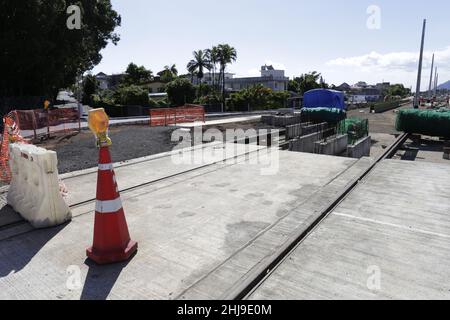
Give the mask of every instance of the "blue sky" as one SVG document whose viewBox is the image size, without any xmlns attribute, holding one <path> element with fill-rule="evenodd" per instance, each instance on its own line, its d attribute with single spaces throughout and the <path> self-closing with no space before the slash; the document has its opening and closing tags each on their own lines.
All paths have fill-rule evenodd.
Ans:
<svg viewBox="0 0 450 320">
<path fill-rule="evenodd" d="M 168 0 L 160 1 L 138 0 L 112 0 L 113 6 L 122 16 L 122 26 L 116 30 L 122 36 L 118 46 L 110 45 L 102 52 L 103 60 L 92 72 L 121 73 L 131 61 L 147 67 L 156 73 L 166 65 L 175 63 L 181 73 L 186 73 L 186 63 L 191 59 L 193 50 L 208 48 L 219 43 L 228 43 L 237 49 L 238 61 L 227 69 L 239 76 L 258 75 L 259 67 L 267 63 L 286 70 L 286 74 L 290 77 L 314 70 L 321 72 L 328 83 L 340 84 L 345 81 L 352 84 L 360 80 L 375 83 L 384 80 L 415 87 L 422 23 L 423 18 L 428 18 L 423 81 L 423 88 L 428 86 L 432 51 L 436 53 L 441 83 L 450 79 L 450 2 L 445 0 L 414 1 L 406 0 L 347 0 L 343 1 L 321 0 L 310 1 L 300 0 L 230 0 L 226 1 L 204 0 Z M 368 25 L 373 15 L 367 11 L 370 6 L 377 6 L 380 10 L 380 28 L 370 29 Z"/>
</svg>

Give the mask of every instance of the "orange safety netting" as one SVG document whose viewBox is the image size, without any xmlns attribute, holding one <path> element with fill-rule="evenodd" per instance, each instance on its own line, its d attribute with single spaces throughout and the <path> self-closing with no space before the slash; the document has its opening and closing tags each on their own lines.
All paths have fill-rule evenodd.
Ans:
<svg viewBox="0 0 450 320">
<path fill-rule="evenodd" d="M 34 136 L 36 139 L 38 134 L 50 134 L 51 132 L 64 131 L 69 131 L 75 129 L 80 130 L 80 126 L 81 128 L 79 113 L 77 108 L 60 108 L 62 109 L 46 110 L 39 109 L 33 110 L 22 110 L 14 111 L 18 127 L 22 130 L 28 130 L 33 131 Z M 46 129 L 45 132 L 37 132 L 41 129 Z M 65 125 L 69 123 L 69 127 Z"/>
<path fill-rule="evenodd" d="M 176 125 L 182 123 L 192 122 L 199 121 L 205 121 L 205 111 L 203 106 L 189 105 L 177 108 L 173 108 L 157 109 L 150 110 L 150 126 L 159 126 Z"/>
<path fill-rule="evenodd" d="M 17 114 L 13 111 L 7 115 L 3 118 L 4 128 L 0 150 L 0 181 L 6 182 L 10 182 L 11 178 L 11 173 L 9 163 L 9 143 L 27 143 L 27 141 L 20 135 L 19 128 L 16 122 L 17 118 Z"/>
</svg>

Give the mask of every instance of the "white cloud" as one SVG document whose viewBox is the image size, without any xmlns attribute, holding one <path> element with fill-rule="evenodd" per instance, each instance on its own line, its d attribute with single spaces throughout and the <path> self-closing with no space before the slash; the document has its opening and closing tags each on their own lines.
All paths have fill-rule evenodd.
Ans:
<svg viewBox="0 0 450 320">
<path fill-rule="evenodd" d="M 419 53 L 417 52 L 395 52 L 383 54 L 374 51 L 366 55 L 344 58 L 338 58 L 327 62 L 327 66 L 348 67 L 357 69 L 356 71 L 368 72 L 379 71 L 393 71 L 416 72 L 418 67 Z M 450 45 L 443 50 L 435 51 L 435 60 L 438 67 L 446 69 L 450 67 Z M 424 68 L 431 66 L 432 54 L 434 52 L 428 51 L 424 53 Z"/>
</svg>

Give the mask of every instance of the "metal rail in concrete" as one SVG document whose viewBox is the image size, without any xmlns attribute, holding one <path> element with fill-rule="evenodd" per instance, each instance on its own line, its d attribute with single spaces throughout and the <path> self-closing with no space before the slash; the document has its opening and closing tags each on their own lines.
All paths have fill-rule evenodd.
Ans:
<svg viewBox="0 0 450 320">
<path fill-rule="evenodd" d="M 385 159 L 381 162 L 348 197 L 327 216 L 270 275 L 263 283 L 246 298 L 260 300 L 311 299 L 352 300 L 407 299 L 418 300 L 429 299 L 448 300 L 450 296 L 450 253 L 448 249 L 450 245 L 450 196 L 446 190 L 450 189 L 449 165 L 423 162 Z"/>
<path fill-rule="evenodd" d="M 121 183 L 119 192 L 127 192 L 198 170 L 212 166 L 227 160 L 232 160 L 244 155 L 249 155 L 267 147 L 270 148 L 275 141 L 272 141 L 274 130 L 270 130 L 267 135 L 263 134 L 259 134 L 255 136 L 241 138 L 236 137 L 234 143 L 248 145 L 246 146 L 237 146 L 234 154 L 227 155 L 219 159 L 203 159 L 202 164 L 197 164 L 173 166 L 162 172 L 147 171 L 153 166 L 166 162 L 166 158 L 181 152 L 186 153 L 190 153 L 201 152 L 209 148 L 216 148 L 225 144 L 219 142 L 205 143 L 181 150 L 176 150 L 159 154 L 131 160 L 115 164 L 114 167 Z M 60 178 L 66 185 L 70 192 L 66 200 L 70 207 L 73 208 L 95 201 L 95 181 L 97 173 L 97 167 L 82 170 L 61 175 Z M 4 215 L 0 221 L 0 239 L 3 239 L 34 230 L 19 215 L 10 210 L 7 215 Z M 6 195 L 10 186 L 5 186 L 0 189 L 0 197 L 5 199 L 0 199 L 0 204 L 6 203 Z M 76 188 L 79 183 L 86 185 L 86 188 Z M 279 134 L 284 134 L 285 130 L 277 130 Z M 129 179 L 128 176 L 134 176 L 134 180 Z M 262 143 L 265 138 L 266 144 Z"/>
<path fill-rule="evenodd" d="M 203 297 L 209 299 L 223 294 L 287 239 L 295 229 L 307 226 L 325 204 L 340 190 L 372 162 L 368 159 L 358 160 L 300 153 L 280 152 L 279 167 L 275 174 L 266 175 L 260 170 L 269 168 L 270 150 L 264 149 L 247 159 L 244 155 L 236 161 L 228 161 L 121 194 L 132 236 L 140 245 L 139 253 L 129 263 L 100 267 L 85 261 L 85 247 L 89 244 L 93 229 L 95 202 L 73 209 L 74 218 L 72 222 L 58 228 L 38 230 L 0 241 L 0 298 L 65 299 L 167 299 Z M 81 285 L 75 291 L 64 287 L 67 280 L 66 268 L 73 265 L 80 267 Z M 167 167 L 159 164 L 150 168 L 154 171 L 165 171 Z M 80 190 L 86 187 L 83 183 L 79 183 Z"/>
<path fill-rule="evenodd" d="M 378 157 L 376 161 L 365 170 L 360 176 L 356 177 L 352 183 L 339 194 L 337 196 L 321 213 L 316 220 L 311 223 L 306 229 L 302 230 L 295 234 L 268 259 L 266 263 L 262 264 L 256 269 L 253 272 L 253 274 L 245 279 L 240 283 L 229 291 L 225 297 L 225 299 L 232 300 L 240 300 L 246 298 L 254 289 L 259 287 L 262 282 L 269 277 L 273 270 L 289 256 L 292 252 L 343 200 L 344 200 L 369 173 L 373 171 L 376 166 L 383 160 L 393 155 L 398 148 L 400 148 L 407 139 L 409 135 L 407 134 L 402 134 L 397 139 L 385 152 Z"/>
<path fill-rule="evenodd" d="M 146 187 L 153 184 L 216 165 L 225 161 L 229 161 L 243 156 L 247 156 L 266 148 L 264 146 L 246 145 L 237 144 L 231 154 L 223 154 L 221 158 L 210 157 L 202 159 L 201 163 L 182 164 L 174 166 L 166 159 L 179 153 L 188 154 L 204 153 L 208 155 L 208 149 L 226 148 L 228 145 L 220 142 L 214 142 L 207 144 L 203 144 L 192 147 L 151 156 L 149 156 L 115 164 L 115 171 L 121 182 L 119 192 L 123 193 Z M 66 201 L 72 209 L 95 201 L 95 193 L 97 173 L 97 167 L 61 175 L 61 179 L 66 185 L 70 192 Z M 10 210 L 9 214 L 4 216 L 0 223 L 0 239 L 4 239 L 35 230 L 30 225 L 17 214 Z M 6 195 L 10 186 L 6 186 L 0 189 L 1 202 L 6 203 Z M 152 169 L 154 165 L 164 165 L 164 170 L 155 172 Z M 79 188 L 80 183 L 86 186 L 85 188 Z"/>
</svg>

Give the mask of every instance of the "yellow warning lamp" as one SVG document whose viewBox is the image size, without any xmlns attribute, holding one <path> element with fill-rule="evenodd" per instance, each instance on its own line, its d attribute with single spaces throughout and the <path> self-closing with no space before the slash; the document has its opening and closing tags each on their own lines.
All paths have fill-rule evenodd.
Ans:
<svg viewBox="0 0 450 320">
<path fill-rule="evenodd" d="M 50 102 L 51 101 L 45 100 L 44 103 L 44 109 L 47 110 L 49 108 Z"/>
<path fill-rule="evenodd" d="M 98 109 L 94 109 L 88 112 L 88 124 L 91 131 L 93 132 L 97 139 L 97 147 L 111 146 L 112 142 L 108 136 L 108 132 L 109 118 L 104 109 L 100 108 Z"/>
</svg>

